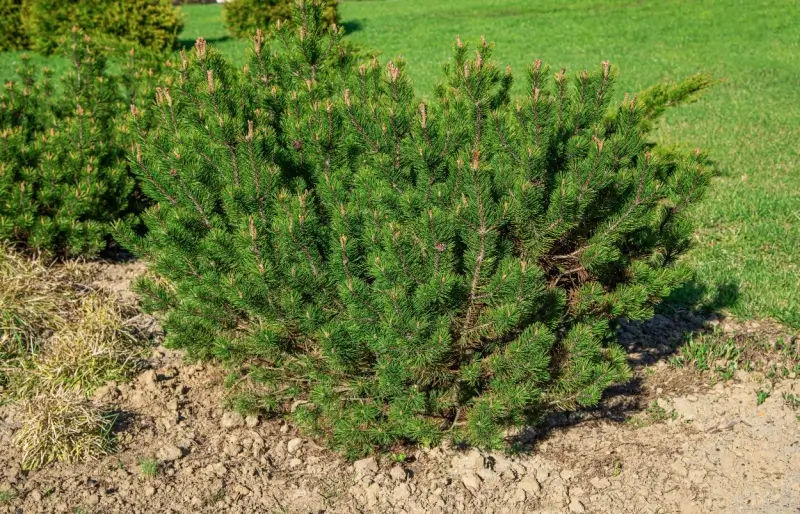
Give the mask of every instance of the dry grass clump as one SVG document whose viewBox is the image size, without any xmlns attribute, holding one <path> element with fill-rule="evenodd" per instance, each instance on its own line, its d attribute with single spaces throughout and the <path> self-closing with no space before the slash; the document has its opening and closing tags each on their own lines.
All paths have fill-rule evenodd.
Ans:
<svg viewBox="0 0 800 514">
<path fill-rule="evenodd" d="M 74 462 L 86 459 L 94 459 L 106 454 L 111 450 L 111 432 L 114 422 L 114 418 L 90 403 L 83 394 L 71 391 L 51 391 L 25 399 L 21 405 L 25 418 L 24 426 L 15 434 L 15 441 L 23 453 L 22 469 L 31 470 L 55 462 Z"/>
<path fill-rule="evenodd" d="M 42 392 L 62 389 L 90 394 L 109 380 L 124 380 L 135 368 L 135 361 L 142 356 L 143 345 L 133 335 L 125 320 L 121 311 L 114 302 L 99 294 L 93 293 L 83 297 L 68 320 L 46 340 L 42 342 L 39 351 L 21 360 L 20 365 L 9 370 L 9 388 L 20 396 L 30 396 Z"/>
<path fill-rule="evenodd" d="M 75 281 L 81 273 L 80 269 L 77 265 L 49 266 L 36 256 L 30 257 L 23 256 L 4 245 L 0 245 L 0 347 L 2 352 L 11 353 L 22 351 L 32 352 L 42 336 L 61 327 L 65 321 L 65 315 L 70 303 L 69 298 L 62 290 L 65 283 Z"/>
<path fill-rule="evenodd" d="M 148 346 L 129 319 L 132 313 L 115 298 L 84 285 L 90 274 L 89 267 L 79 262 L 68 262 L 50 266 L 38 258 L 20 255 L 8 247 L 0 245 L 0 401 L 18 404 L 23 425 L 14 438 L 23 453 L 23 468 L 32 469 L 57 461 L 68 462 L 97 457 L 109 451 L 113 421 L 103 410 L 86 399 L 95 389 L 110 380 L 124 380 L 135 370 L 138 358 L 143 356 Z"/>
</svg>

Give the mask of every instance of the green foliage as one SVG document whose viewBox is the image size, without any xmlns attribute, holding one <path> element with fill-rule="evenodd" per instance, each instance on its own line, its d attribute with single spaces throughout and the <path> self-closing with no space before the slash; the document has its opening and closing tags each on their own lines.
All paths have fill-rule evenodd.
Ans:
<svg viewBox="0 0 800 514">
<path fill-rule="evenodd" d="M 24 48 L 27 44 L 27 38 L 22 28 L 22 19 L 21 14 L 22 0 L 0 0 L 0 52 Z"/>
<path fill-rule="evenodd" d="M 30 39 L 32 49 L 46 54 L 53 53 L 58 48 L 60 40 L 75 26 L 85 29 L 91 36 L 105 45 L 113 47 L 129 47 L 133 45 L 156 52 L 172 50 L 177 45 L 177 36 L 184 26 L 179 11 L 173 7 L 170 0 L 23 0 L 23 24 L 26 32 Z"/>
<path fill-rule="evenodd" d="M 67 256 L 95 254 L 105 247 L 109 222 L 126 213 L 135 182 L 130 175 L 125 152 L 130 138 L 123 120 L 129 105 L 141 101 L 141 89 L 149 86 L 146 80 L 133 78 L 139 71 L 132 59 L 125 68 L 126 80 L 107 74 L 105 61 L 88 38 L 75 30 L 64 48 L 72 64 L 71 69 L 59 83 L 54 83 L 52 73 L 46 68 L 38 70 L 24 57 L 18 72 L 18 79 L 8 83 L 0 94 L 0 239 L 50 253 Z M 136 87 L 125 90 L 123 84 L 133 84 L 136 79 Z"/>
<path fill-rule="evenodd" d="M 142 239 L 119 225 L 119 238 L 149 264 L 152 276 L 138 283 L 147 308 L 162 313 L 170 344 L 201 357 L 216 357 L 241 366 L 242 372 L 301 426 L 352 457 L 402 441 L 436 444 L 445 434 L 484 447 L 501 447 L 507 427 L 521 426 L 551 412 L 596 404 L 606 388 L 630 377 L 625 354 L 615 339 L 616 320 L 651 317 L 654 305 L 684 281 L 688 272 L 676 259 L 687 249 L 692 232 L 685 210 L 702 196 L 712 173 L 704 154 L 657 147 L 649 138 L 660 104 L 675 105 L 706 86 L 707 81 L 691 79 L 687 85 L 611 104 L 616 73 L 606 62 L 597 73 L 553 74 L 538 61 L 528 70 L 527 96 L 511 99 L 512 75 L 490 62 L 491 48 L 485 41 L 472 51 L 459 41 L 433 102 L 417 101 L 401 60 L 355 66 L 340 46 L 340 33 L 325 30 L 319 5 L 300 5 L 294 24 L 277 27 L 269 40 L 257 34 L 248 66 L 240 71 L 199 40 L 192 55 L 184 57 L 170 87 L 158 89 L 158 128 L 143 131 L 135 150 L 135 170 L 154 205 L 143 217 L 150 232 Z"/>
<path fill-rule="evenodd" d="M 292 14 L 292 8 L 295 0 L 232 0 L 223 4 L 223 10 L 225 21 L 232 35 L 242 38 L 252 37 L 258 29 L 266 30 L 269 26 L 279 20 L 288 20 Z M 339 23 L 338 0 L 324 0 L 323 18 L 324 24 L 331 25 Z"/>
</svg>

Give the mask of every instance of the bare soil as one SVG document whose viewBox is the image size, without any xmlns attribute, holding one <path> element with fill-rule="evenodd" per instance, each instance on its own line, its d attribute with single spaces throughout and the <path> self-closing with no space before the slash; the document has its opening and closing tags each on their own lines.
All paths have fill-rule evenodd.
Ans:
<svg viewBox="0 0 800 514">
<path fill-rule="evenodd" d="M 707 375 L 676 369 L 664 360 L 682 342 L 682 332 L 717 323 L 728 333 L 760 333 L 765 337 L 792 336 L 776 324 L 710 319 L 684 314 L 659 317 L 647 324 L 623 327 L 620 340 L 627 346 L 636 374 L 630 385 L 611 392 L 599 409 L 554 417 L 546 427 L 517 434 L 526 451 L 514 456 L 446 446 L 431 450 L 411 449 L 402 463 L 386 455 L 350 463 L 301 435 L 286 422 L 241 416 L 223 409 L 225 371 L 216 365 L 185 362 L 182 353 L 155 347 L 145 370 L 130 384 L 109 383 L 94 396 L 121 413 L 117 424 L 118 452 L 97 461 L 76 465 L 57 465 L 29 473 L 23 472 L 11 440 L 21 421 L 12 406 L 0 407 L 0 490 L 13 491 L 13 498 L 0 506 L 0 512 L 165 513 L 216 512 L 335 513 L 468 513 L 567 512 L 634 513 L 699 512 L 800 513 L 800 412 L 785 403 L 781 393 L 800 394 L 800 378 L 793 376 L 766 384 L 763 374 L 737 372 L 734 379 L 713 384 Z M 127 283 L 143 269 L 138 263 L 102 266 L 93 285 L 119 292 L 124 301 L 132 301 Z M 157 458 L 162 464 L 155 479 L 142 476 L 140 461 Z M 772 394 L 757 406 L 756 391 L 770 386 Z"/>
</svg>

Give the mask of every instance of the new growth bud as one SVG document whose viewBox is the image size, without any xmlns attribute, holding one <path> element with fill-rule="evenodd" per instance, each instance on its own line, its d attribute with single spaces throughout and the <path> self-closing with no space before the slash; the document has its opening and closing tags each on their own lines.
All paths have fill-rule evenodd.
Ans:
<svg viewBox="0 0 800 514">
<path fill-rule="evenodd" d="M 206 56 L 207 50 L 207 41 L 201 37 L 196 40 L 195 50 L 199 59 L 204 60 Z"/>
</svg>

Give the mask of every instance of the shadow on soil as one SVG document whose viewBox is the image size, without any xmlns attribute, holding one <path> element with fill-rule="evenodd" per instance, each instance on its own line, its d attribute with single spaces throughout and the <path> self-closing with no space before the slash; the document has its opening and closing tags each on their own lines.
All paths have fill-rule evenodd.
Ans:
<svg viewBox="0 0 800 514">
<path fill-rule="evenodd" d="M 739 285 L 731 281 L 722 285 L 712 292 L 696 281 L 692 281 L 673 294 L 658 308 L 654 317 L 646 322 L 628 322 L 621 319 L 618 333 L 619 343 L 627 350 L 629 363 L 633 372 L 633 377 L 629 382 L 607 389 L 599 405 L 572 412 L 556 413 L 545 419 L 543 423 L 524 430 L 510 441 L 519 451 L 526 453 L 535 451 L 538 444 L 547 439 L 554 430 L 577 425 L 583 422 L 603 420 L 624 423 L 634 414 L 647 408 L 647 396 L 644 386 L 644 369 L 672 357 L 688 341 L 691 335 L 713 330 L 713 325 L 723 317 L 721 311 L 735 303 L 739 296 Z"/>
</svg>

